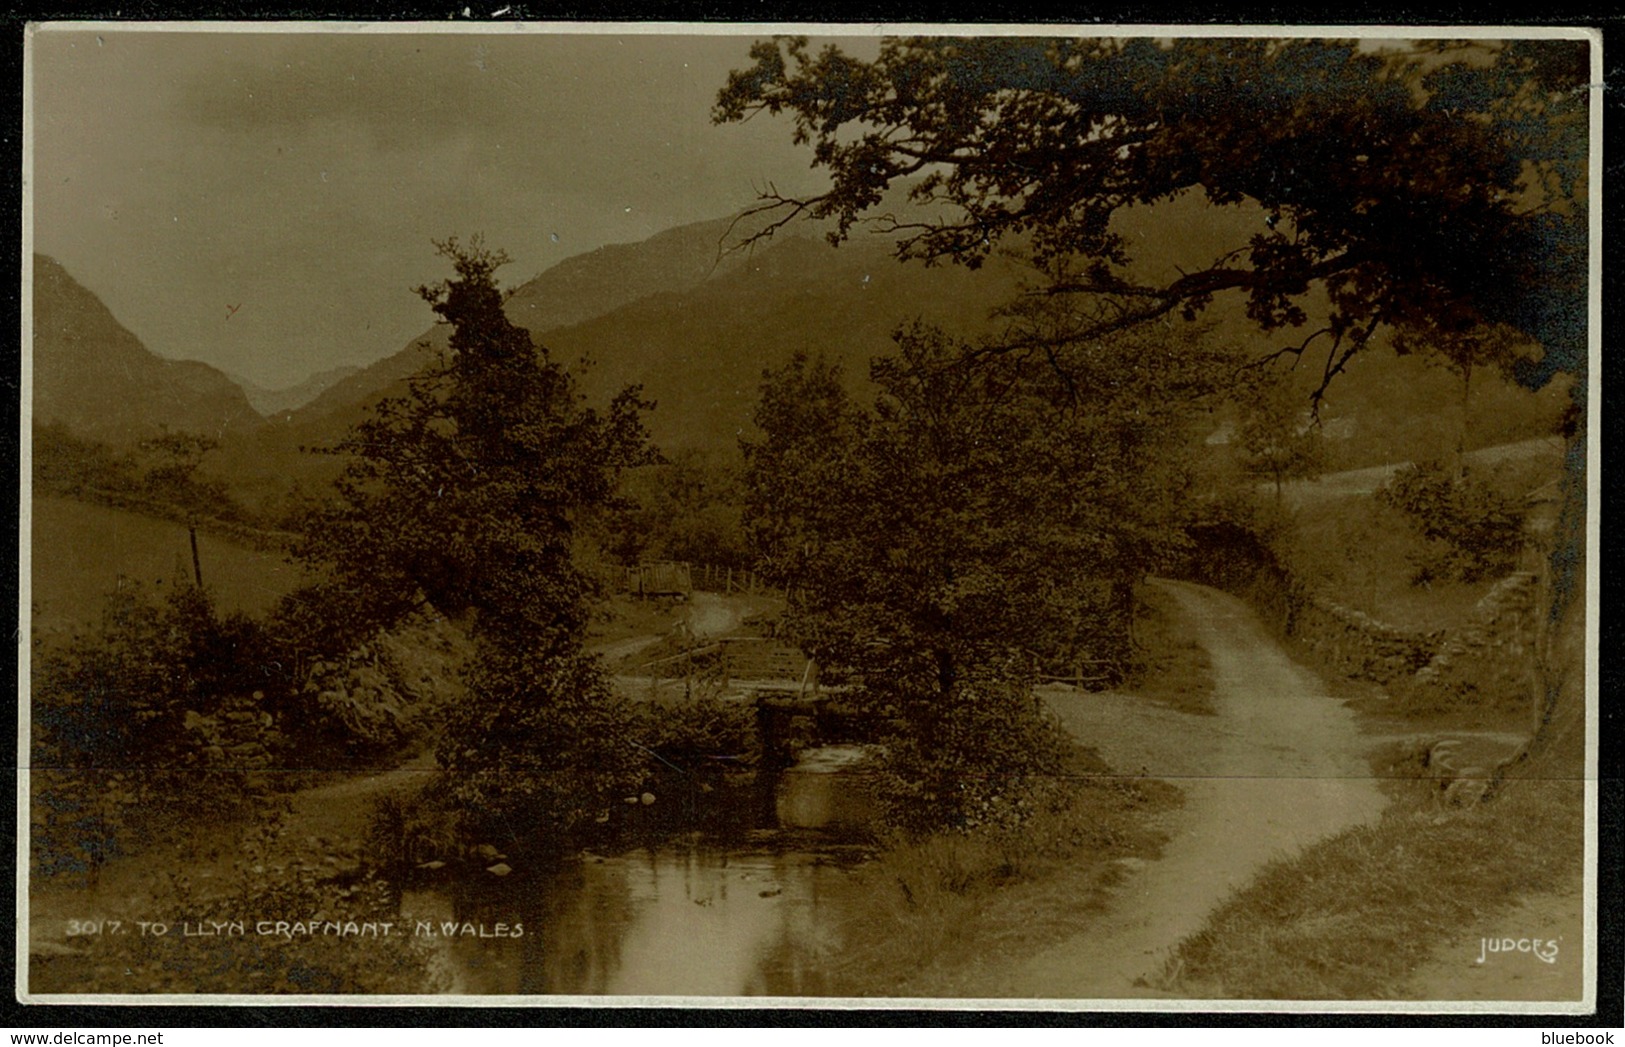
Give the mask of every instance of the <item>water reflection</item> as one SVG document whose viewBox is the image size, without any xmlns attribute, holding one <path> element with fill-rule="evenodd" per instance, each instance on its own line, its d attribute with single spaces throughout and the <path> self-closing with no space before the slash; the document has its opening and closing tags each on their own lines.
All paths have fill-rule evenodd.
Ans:
<svg viewBox="0 0 1625 1047">
<path fill-rule="evenodd" d="M 771 786 L 770 802 L 744 802 L 732 830 L 688 834 L 617 856 L 589 856 L 540 881 L 460 884 L 402 894 L 403 921 L 456 922 L 465 933 L 436 939 L 439 971 L 453 993 L 694 996 L 827 994 L 828 960 L 838 954 L 840 918 L 854 889 L 852 872 L 865 852 L 852 844 L 852 832 L 871 816 L 862 775 L 850 773 L 863 756 L 854 746 L 814 750 Z M 478 937 L 499 924 L 524 927 L 518 938 Z"/>
</svg>

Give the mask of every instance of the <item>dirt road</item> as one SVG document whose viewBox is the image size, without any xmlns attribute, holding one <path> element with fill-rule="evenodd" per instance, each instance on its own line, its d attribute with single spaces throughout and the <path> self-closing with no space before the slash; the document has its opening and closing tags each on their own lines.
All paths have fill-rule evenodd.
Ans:
<svg viewBox="0 0 1625 1047">
<path fill-rule="evenodd" d="M 1333 498 L 1370 495 L 1388 481 L 1400 468 L 1409 463 L 1394 463 L 1386 465 L 1328 473 L 1312 480 L 1289 481 L 1284 487 L 1284 494 L 1291 505 L 1299 507 Z M 1555 465 L 1563 454 L 1563 440 L 1553 437 L 1537 437 L 1513 443 L 1497 445 L 1468 452 L 1465 457 L 1472 466 L 1486 468 L 1503 463 L 1547 459 Z"/>
<path fill-rule="evenodd" d="M 1162 995 L 1154 986 L 1173 945 L 1201 927 L 1208 912 L 1274 857 L 1291 854 L 1314 841 L 1378 816 L 1384 801 L 1361 755 L 1366 746 L 1351 712 L 1327 694 L 1318 678 L 1292 661 L 1244 603 L 1216 590 L 1188 583 L 1159 582 L 1172 592 L 1193 634 L 1211 656 L 1218 716 L 1202 717 L 1159 708 L 1131 696 L 1052 692 L 1050 702 L 1069 730 L 1118 769 L 1172 780 L 1185 791 L 1186 804 L 1172 816 L 1172 838 L 1159 859 L 1127 871 L 1108 912 L 1082 933 L 999 975 L 988 995 L 1101 999 Z"/>
</svg>

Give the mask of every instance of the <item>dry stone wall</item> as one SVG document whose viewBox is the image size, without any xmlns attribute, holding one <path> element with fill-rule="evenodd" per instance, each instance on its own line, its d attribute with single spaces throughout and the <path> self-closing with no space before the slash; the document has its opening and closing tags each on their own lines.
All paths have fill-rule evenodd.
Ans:
<svg viewBox="0 0 1625 1047">
<path fill-rule="evenodd" d="M 286 762 L 280 758 L 291 748 L 299 750 L 302 765 L 319 765 L 322 757 L 305 745 L 313 728 L 362 747 L 385 747 L 401 743 L 448 703 L 463 696 L 462 667 L 471 652 L 466 636 L 448 623 L 425 612 L 336 659 L 311 663 L 303 685 L 304 701 L 295 713 L 284 709 L 274 714 L 264 692 L 227 697 L 211 712 L 185 711 L 183 721 L 187 759 L 208 769 L 247 775 L 250 788 L 266 786 L 270 770 Z"/>
<path fill-rule="evenodd" d="M 184 714 L 183 726 L 205 765 L 214 769 L 244 772 L 253 775 L 263 774 L 273 763 L 273 753 L 284 740 L 276 729 L 271 715 L 259 707 L 265 696 L 261 691 L 252 695 L 229 699 L 213 714 L 205 715 L 190 711 Z"/>
<path fill-rule="evenodd" d="M 1413 703 L 1433 705 L 1511 706 L 1529 700 L 1531 660 L 1539 598 L 1537 576 L 1531 572 L 1518 572 L 1498 582 L 1477 604 L 1468 622 L 1448 634 L 1430 661 L 1410 680 L 1408 696 Z"/>
<path fill-rule="evenodd" d="M 1293 615 L 1291 632 L 1327 667 L 1353 678 L 1375 681 L 1412 706 L 1440 709 L 1469 707 L 1514 706 L 1528 699 L 1530 662 L 1539 597 L 1537 575 L 1521 571 L 1498 582 L 1478 603 L 1466 623 L 1448 630 L 1419 631 L 1400 628 L 1316 594 L 1301 594 Z"/>
<path fill-rule="evenodd" d="M 1411 677 L 1431 661 L 1443 638 L 1444 632 L 1407 630 L 1381 621 L 1367 614 L 1311 593 L 1299 603 L 1292 620 L 1292 632 L 1328 666 L 1352 678 L 1369 680 L 1387 686 Z"/>
</svg>

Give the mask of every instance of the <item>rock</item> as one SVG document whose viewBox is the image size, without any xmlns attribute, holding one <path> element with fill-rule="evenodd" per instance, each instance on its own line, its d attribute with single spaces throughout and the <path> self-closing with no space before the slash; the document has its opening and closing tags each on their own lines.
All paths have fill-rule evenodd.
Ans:
<svg viewBox="0 0 1625 1047">
<path fill-rule="evenodd" d="M 640 798 L 642 804 L 646 806 L 654 804 L 656 801 L 656 796 L 651 792 L 643 792 Z"/>
<path fill-rule="evenodd" d="M 475 849 L 475 853 L 482 859 L 490 861 L 496 859 L 500 856 L 497 848 L 487 843 L 478 845 Z"/>
</svg>

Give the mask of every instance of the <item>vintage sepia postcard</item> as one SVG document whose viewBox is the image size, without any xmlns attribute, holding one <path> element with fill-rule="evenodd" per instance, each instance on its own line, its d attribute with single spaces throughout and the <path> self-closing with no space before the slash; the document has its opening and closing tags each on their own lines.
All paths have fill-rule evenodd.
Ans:
<svg viewBox="0 0 1625 1047">
<path fill-rule="evenodd" d="M 1365 29 L 493 24 L 44 23 L 26 41 L 17 997 L 25 1002 L 534 1004 L 1591 1013 L 1596 989 L 1599 34 L 1586 29 Z"/>
</svg>

